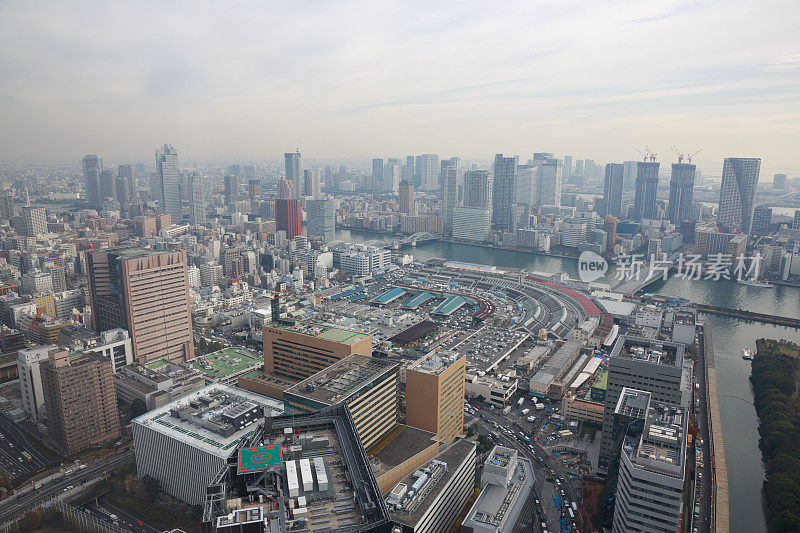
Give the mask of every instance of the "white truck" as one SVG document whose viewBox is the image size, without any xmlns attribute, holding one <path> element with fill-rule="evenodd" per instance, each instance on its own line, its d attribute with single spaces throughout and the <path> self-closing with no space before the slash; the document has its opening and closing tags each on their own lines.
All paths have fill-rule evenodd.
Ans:
<svg viewBox="0 0 800 533">
<path fill-rule="evenodd" d="M 530 412 L 530 409 L 528 408 L 526 408 L 522 410 L 522 415 L 525 416 Z"/>
<path fill-rule="evenodd" d="M 545 408 L 543 403 L 537 403 L 535 409 L 538 411 L 544 410 Z"/>
<path fill-rule="evenodd" d="M 502 414 L 506 415 L 510 413 L 511 409 L 511 406 L 507 406 L 502 410 Z"/>
<path fill-rule="evenodd" d="M 519 400 L 517 402 L 517 406 L 520 407 L 523 405 L 524 399 L 525 398 L 519 398 Z"/>
<path fill-rule="evenodd" d="M 535 416 L 530 416 L 525 419 L 529 422 L 535 422 L 536 418 Z"/>
</svg>

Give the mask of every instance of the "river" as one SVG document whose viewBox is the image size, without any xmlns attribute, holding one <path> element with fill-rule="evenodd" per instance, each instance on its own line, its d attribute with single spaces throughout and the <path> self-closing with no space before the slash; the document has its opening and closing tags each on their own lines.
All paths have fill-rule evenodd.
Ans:
<svg viewBox="0 0 800 533">
<path fill-rule="evenodd" d="M 763 533 L 767 531 L 763 508 L 761 490 L 764 478 L 764 467 L 758 447 L 757 419 L 753 404 L 753 395 L 749 380 L 750 363 L 741 358 L 742 347 L 748 346 L 755 351 L 755 340 L 762 337 L 791 340 L 800 343 L 800 330 L 778 326 L 747 322 L 731 318 L 711 315 L 700 315 L 710 325 L 713 334 L 718 391 L 728 472 L 731 532 Z M 743 309 L 792 317 L 800 317 L 800 288 L 777 286 L 773 289 L 746 286 L 729 280 L 711 281 L 700 280 L 692 281 L 673 277 L 665 281 L 660 281 L 647 288 L 649 292 L 685 298 L 697 303 Z M 415 248 L 405 248 L 419 261 L 438 258 L 546 272 L 564 272 L 577 279 L 577 261 L 545 255 L 434 241 L 420 244 Z M 391 241 L 398 240 L 394 236 L 365 232 L 337 229 L 336 238 L 348 242 L 363 242 L 371 240 Z"/>
</svg>

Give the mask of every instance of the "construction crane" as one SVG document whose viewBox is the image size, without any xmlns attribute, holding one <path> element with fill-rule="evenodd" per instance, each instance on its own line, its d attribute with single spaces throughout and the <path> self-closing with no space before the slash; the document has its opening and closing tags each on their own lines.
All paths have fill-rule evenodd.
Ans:
<svg viewBox="0 0 800 533">
<path fill-rule="evenodd" d="M 683 159 L 686 159 L 688 164 L 692 164 L 692 158 L 698 153 L 702 151 L 702 148 L 699 149 L 692 154 L 686 155 L 679 150 L 675 145 L 671 145 L 673 150 L 678 157 L 678 164 L 682 163 Z"/>
<path fill-rule="evenodd" d="M 700 149 L 699 149 L 693 153 L 687 156 L 687 160 L 691 165 L 692 161 L 692 158 L 703 150 L 701 147 Z"/>
<path fill-rule="evenodd" d="M 643 161 L 647 162 L 648 160 L 651 162 L 656 162 L 657 154 L 651 151 L 647 145 L 644 150 L 637 148 L 634 149 L 643 157 Z"/>
<path fill-rule="evenodd" d="M 681 164 L 685 156 L 684 155 L 673 143 L 672 148 L 673 152 L 678 156 L 678 163 Z"/>
</svg>

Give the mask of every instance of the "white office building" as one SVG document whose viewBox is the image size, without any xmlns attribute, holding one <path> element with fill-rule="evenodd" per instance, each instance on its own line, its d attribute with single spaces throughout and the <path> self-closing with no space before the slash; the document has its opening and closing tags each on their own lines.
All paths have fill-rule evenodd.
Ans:
<svg viewBox="0 0 800 533">
<path fill-rule="evenodd" d="M 484 242 L 488 240 L 491 226 L 491 210 L 478 208 L 466 207 L 455 207 L 453 210 L 453 238 L 473 241 Z"/>
<path fill-rule="evenodd" d="M 688 412 L 683 406 L 652 400 L 651 393 L 625 388 L 622 392 L 615 414 L 625 420 L 644 419 L 644 426 L 640 435 L 626 437 L 622 442 L 612 532 L 616 533 L 663 532 L 678 532 L 682 507 L 686 453 L 686 438 L 688 427 Z"/>
<path fill-rule="evenodd" d="M 159 480 L 161 488 L 168 494 L 193 505 L 201 504 L 204 499 L 206 488 L 223 467 L 239 441 L 252 432 L 263 419 L 266 407 L 271 409 L 273 415 L 283 414 L 283 402 L 220 383 L 215 383 L 147 413 L 133 420 L 132 427 L 138 477 L 149 475 Z"/>
<path fill-rule="evenodd" d="M 40 371 L 40 363 L 48 359 L 49 352 L 58 348 L 54 345 L 40 346 L 32 348 L 20 349 L 17 356 L 17 369 L 19 378 L 23 409 L 33 420 L 42 421 L 45 416 L 44 395 Z"/>
</svg>

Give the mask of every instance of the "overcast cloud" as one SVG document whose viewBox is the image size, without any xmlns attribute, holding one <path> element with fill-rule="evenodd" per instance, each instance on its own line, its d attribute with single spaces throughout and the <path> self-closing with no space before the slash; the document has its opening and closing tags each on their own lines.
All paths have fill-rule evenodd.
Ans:
<svg viewBox="0 0 800 533">
<path fill-rule="evenodd" d="M 719 167 L 724 156 L 762 156 L 765 168 L 800 170 L 800 1 L 630 2 L 626 1 L 482 2 L 117 2 L 0 2 L 0 158 L 75 159 L 88 152 L 114 159 L 148 159 L 165 140 L 177 147 L 182 158 L 276 158 L 298 147 L 309 157 L 396 155 L 427 152 L 483 159 L 498 151 L 528 156 L 534 151 L 554 151 L 603 161 L 635 159 L 634 146 L 650 145 L 662 161 L 673 161 L 672 143 L 688 152 L 704 148 L 696 159 L 700 167 Z"/>
</svg>

